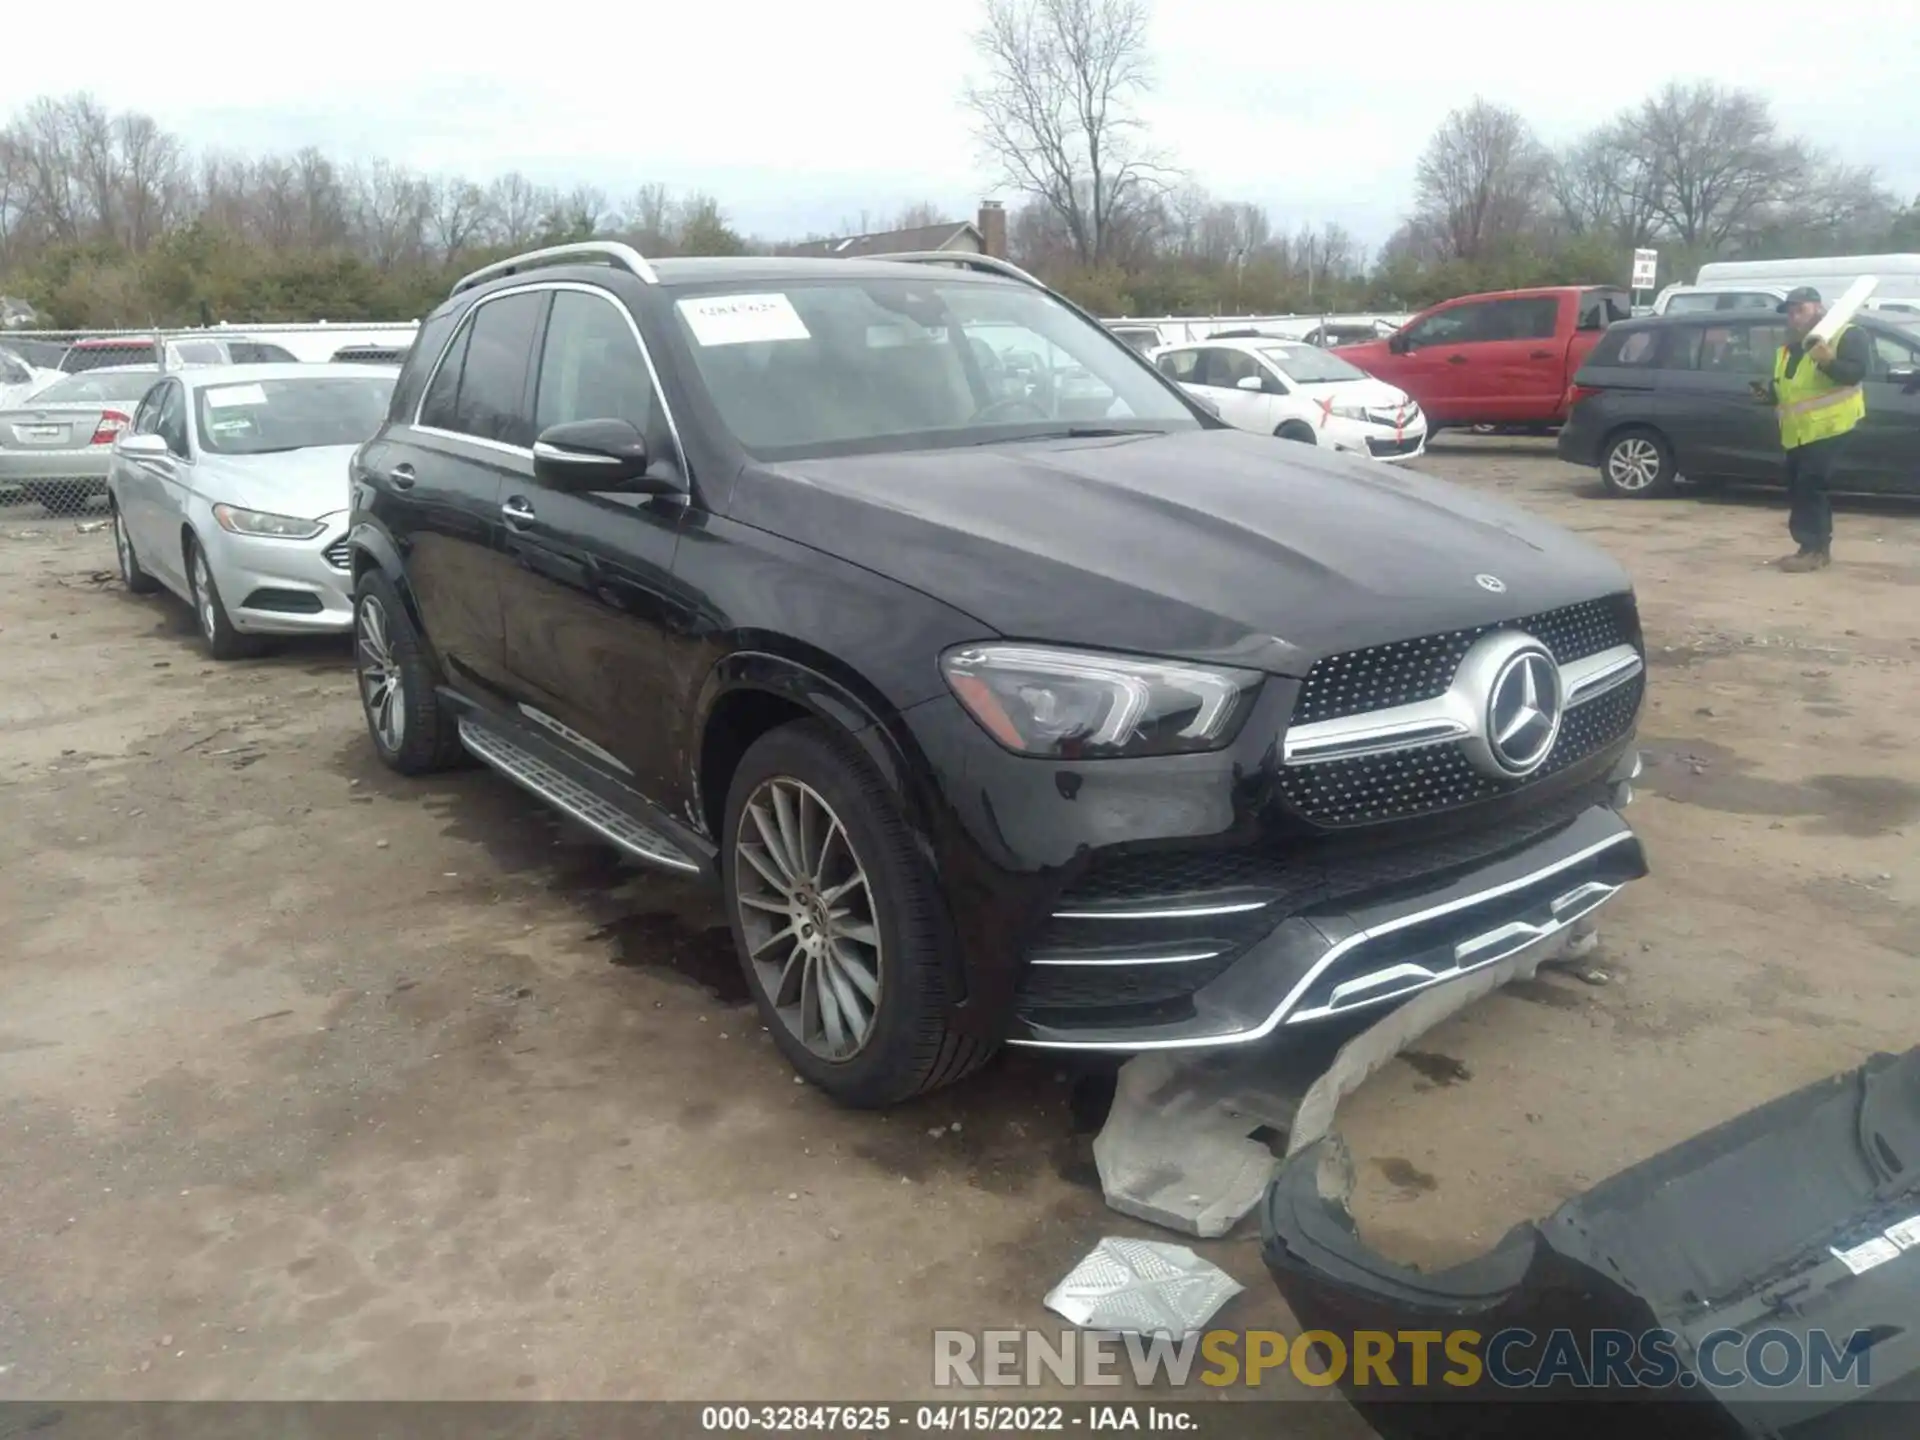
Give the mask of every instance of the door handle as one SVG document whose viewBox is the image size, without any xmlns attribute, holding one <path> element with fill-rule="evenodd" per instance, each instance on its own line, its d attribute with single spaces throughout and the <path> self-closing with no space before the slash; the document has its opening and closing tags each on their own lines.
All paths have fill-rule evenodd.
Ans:
<svg viewBox="0 0 1920 1440">
<path fill-rule="evenodd" d="M 522 496 L 512 496 L 501 505 L 501 512 L 509 526 L 532 524 L 537 518 L 531 504 Z"/>
<path fill-rule="evenodd" d="M 1447 357 L 1447 363 L 1454 365 L 1460 365 L 1468 363 L 1466 356 L 1459 354 L 1455 354 Z"/>
<path fill-rule="evenodd" d="M 1553 352 L 1544 350 L 1537 350 L 1529 353 L 1529 358 L 1533 360 L 1547 360 L 1553 358 Z"/>
<path fill-rule="evenodd" d="M 392 467 L 387 473 L 389 481 L 397 488 L 403 490 L 410 489 L 416 484 L 416 472 L 411 464 L 403 462 Z"/>
</svg>

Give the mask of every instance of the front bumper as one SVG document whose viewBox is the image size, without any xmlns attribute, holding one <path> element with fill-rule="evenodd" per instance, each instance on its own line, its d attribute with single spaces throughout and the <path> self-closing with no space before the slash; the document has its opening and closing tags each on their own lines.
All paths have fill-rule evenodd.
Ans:
<svg viewBox="0 0 1920 1440">
<path fill-rule="evenodd" d="M 1342 902 L 1292 913 L 1179 1000 L 1179 975 L 1207 966 L 1210 945 L 1229 951 L 1232 940 L 1196 938 L 1195 925 L 1229 938 L 1236 923 L 1260 923 L 1260 911 L 1283 902 L 1226 892 L 1175 913 L 1126 907 L 1072 911 L 1055 917 L 1085 927 L 1110 926 L 1121 940 L 1107 956 L 1082 944 L 1056 959 L 1043 949 L 1034 955 L 1011 1042 L 1047 1048 L 1128 1052 L 1250 1043 L 1281 1029 L 1342 1016 L 1400 999 L 1514 957 L 1563 946 L 1566 932 L 1648 870 L 1642 846 L 1611 803 L 1600 801 L 1527 843 L 1448 874 L 1444 850 L 1432 855 L 1438 878 L 1401 885 L 1386 880 Z M 1153 979 L 1165 971 L 1169 984 L 1163 1005 L 1107 981 L 1112 1006 L 1072 1004 L 1071 983 L 1111 967 Z M 1156 928 L 1180 933 L 1151 958 L 1139 937 Z"/>
<path fill-rule="evenodd" d="M 214 579 L 234 627 L 244 633 L 271 634 L 342 633 L 352 629 L 353 615 L 344 542 L 347 528 L 345 512 L 326 517 L 326 530 L 317 539 L 301 541 L 237 535 L 211 523 L 201 530 L 207 537 L 207 555 Z"/>
<path fill-rule="evenodd" d="M 1320 429 L 1319 442 L 1322 446 L 1340 452 L 1392 463 L 1402 463 L 1424 455 L 1428 429 L 1423 414 L 1401 427 L 1329 416 Z"/>
</svg>

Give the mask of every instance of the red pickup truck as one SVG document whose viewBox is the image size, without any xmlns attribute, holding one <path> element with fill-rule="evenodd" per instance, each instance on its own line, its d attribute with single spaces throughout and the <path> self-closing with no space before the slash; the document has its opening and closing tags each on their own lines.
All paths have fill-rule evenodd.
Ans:
<svg viewBox="0 0 1920 1440">
<path fill-rule="evenodd" d="M 1441 428 L 1480 424 L 1553 426 L 1565 421 L 1572 377 L 1609 323 L 1630 317 L 1630 301 L 1626 290 L 1608 285 L 1530 289 L 1458 297 L 1419 313 L 1395 333 L 1381 340 L 1337 348 L 1334 352 L 1366 372 L 1408 392 L 1427 414 L 1430 434 Z"/>
</svg>

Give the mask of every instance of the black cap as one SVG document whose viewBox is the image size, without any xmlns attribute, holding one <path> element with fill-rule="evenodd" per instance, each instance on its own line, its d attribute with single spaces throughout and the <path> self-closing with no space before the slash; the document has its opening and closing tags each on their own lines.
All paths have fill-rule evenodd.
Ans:
<svg viewBox="0 0 1920 1440">
<path fill-rule="evenodd" d="M 1822 304 L 1822 297 L 1816 288 L 1809 286 L 1801 286 L 1790 290 L 1783 301 L 1776 307 L 1777 313 L 1786 313 L 1790 307 L 1798 303 Z"/>
</svg>

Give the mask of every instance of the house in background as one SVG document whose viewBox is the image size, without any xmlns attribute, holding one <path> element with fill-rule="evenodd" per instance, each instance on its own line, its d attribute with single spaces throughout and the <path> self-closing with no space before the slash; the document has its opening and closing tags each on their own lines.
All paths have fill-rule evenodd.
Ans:
<svg viewBox="0 0 1920 1440">
<path fill-rule="evenodd" d="M 1000 201 L 983 201 L 975 221 L 956 221 L 907 229 L 810 241 L 783 247 L 784 253 L 801 257 L 866 258 L 901 252 L 946 251 L 1006 257 L 1006 213 Z"/>
</svg>

